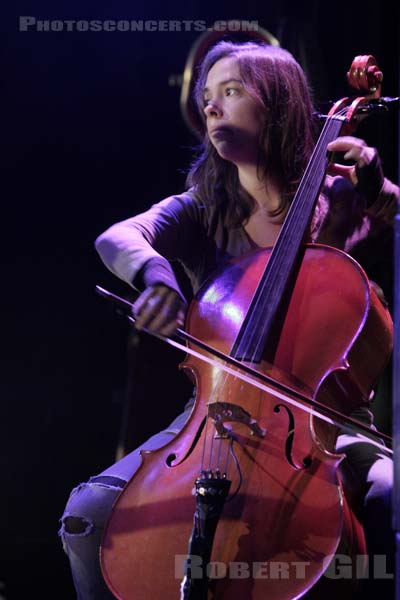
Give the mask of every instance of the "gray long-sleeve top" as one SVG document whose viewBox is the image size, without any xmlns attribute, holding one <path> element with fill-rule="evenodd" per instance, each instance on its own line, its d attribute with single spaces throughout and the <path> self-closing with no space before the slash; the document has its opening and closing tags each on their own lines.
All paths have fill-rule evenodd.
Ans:
<svg viewBox="0 0 400 600">
<path fill-rule="evenodd" d="M 157 283 L 164 284 L 181 293 L 169 261 L 179 260 L 190 278 L 194 293 L 212 272 L 226 260 L 245 253 L 254 247 L 243 227 L 228 228 L 224 223 L 220 212 L 214 204 L 201 202 L 190 189 L 185 193 L 167 198 L 154 205 L 146 212 L 113 225 L 96 239 L 96 247 L 105 265 L 117 276 L 128 283 L 140 287 Z M 368 273 L 377 265 L 391 261 L 391 241 L 393 237 L 393 225 L 398 203 L 398 187 L 384 178 L 378 161 L 374 168 L 373 177 L 359 178 L 362 193 L 341 177 L 327 177 L 314 213 L 311 229 L 311 241 L 326 244 L 345 251 L 354 257 Z"/>
</svg>

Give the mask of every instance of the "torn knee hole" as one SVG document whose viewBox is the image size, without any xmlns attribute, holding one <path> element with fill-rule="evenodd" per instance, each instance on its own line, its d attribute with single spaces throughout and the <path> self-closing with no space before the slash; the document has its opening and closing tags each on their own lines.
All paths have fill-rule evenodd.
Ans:
<svg viewBox="0 0 400 600">
<path fill-rule="evenodd" d="M 86 519 L 82 517 L 69 516 L 64 518 L 63 525 L 64 523 L 64 529 L 65 533 L 78 535 L 82 535 L 87 534 L 91 531 L 93 526 L 91 522 Z"/>
</svg>

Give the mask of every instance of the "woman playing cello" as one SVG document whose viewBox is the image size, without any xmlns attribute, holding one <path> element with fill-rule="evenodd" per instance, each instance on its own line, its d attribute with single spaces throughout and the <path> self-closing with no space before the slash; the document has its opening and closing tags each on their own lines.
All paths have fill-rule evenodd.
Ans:
<svg viewBox="0 0 400 600">
<path fill-rule="evenodd" d="M 96 247 L 107 267 L 120 278 L 143 291 L 134 306 L 137 327 L 168 336 L 184 323 L 186 304 L 169 261 L 179 260 L 188 274 L 195 292 L 213 271 L 230 258 L 242 255 L 254 248 L 274 245 L 314 146 L 313 109 L 304 73 L 291 54 L 280 48 L 252 43 L 240 44 L 221 42 L 209 51 L 202 65 L 196 89 L 196 100 L 203 113 L 206 132 L 202 153 L 193 164 L 188 177 L 188 190 L 182 194 L 170 197 L 152 206 L 147 212 L 113 225 L 96 240 Z M 330 143 L 327 150 L 342 152 L 356 163 L 348 178 L 327 175 L 316 206 L 310 227 L 310 241 L 330 245 L 354 256 L 367 272 L 372 263 L 388 261 L 386 240 L 390 236 L 397 207 L 398 188 L 383 176 L 377 151 L 358 138 L 344 136 Z M 104 526 L 114 501 L 140 464 L 138 449 L 73 491 L 63 516 L 61 534 L 70 562 L 78 598 L 84 600 L 113 598 L 102 577 L 99 561 L 99 547 Z M 390 520 L 390 500 L 392 480 L 392 462 L 384 452 L 347 434 L 338 436 L 336 449 L 347 454 L 341 469 L 351 472 L 357 488 L 369 555 L 393 556 Z M 164 445 L 182 428 L 193 407 L 190 402 L 182 414 L 164 431 L 154 436 L 141 447 L 152 450 Z M 372 426 L 372 413 L 365 408 L 356 417 Z"/>
</svg>

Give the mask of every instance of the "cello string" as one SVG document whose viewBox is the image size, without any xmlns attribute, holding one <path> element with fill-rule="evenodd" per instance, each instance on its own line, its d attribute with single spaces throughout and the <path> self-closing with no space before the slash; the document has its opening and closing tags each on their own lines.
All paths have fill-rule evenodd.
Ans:
<svg viewBox="0 0 400 600">
<path fill-rule="evenodd" d="M 225 370 L 218 369 L 218 376 L 207 404 L 207 414 L 205 431 L 202 451 L 202 455 L 200 472 L 205 472 L 207 471 L 211 473 L 218 471 L 223 474 L 227 475 L 228 471 L 229 451 L 229 447 L 226 449 L 225 468 L 221 469 L 221 456 L 222 448 L 226 439 L 221 436 L 215 439 L 215 425 L 211 430 L 210 434 L 208 434 L 210 417 L 210 405 L 214 403 L 219 403 L 220 390 L 227 386 L 227 380 L 231 378 L 231 374 Z M 210 445 L 208 460 L 208 469 L 205 469 L 205 459 L 207 442 L 210 438 L 209 446 Z M 217 459 L 216 460 L 213 468 L 213 455 L 216 439 L 218 439 Z"/>
<path fill-rule="evenodd" d="M 218 472 L 224 476 L 228 476 L 229 462 L 232 452 L 231 446 L 233 443 L 233 435 L 228 431 L 228 437 L 224 437 L 220 434 L 216 439 L 215 434 L 216 428 L 214 426 L 209 433 L 210 409 L 211 404 L 220 402 L 219 398 L 220 390 L 227 386 L 228 379 L 231 379 L 233 384 L 237 379 L 237 372 L 231 371 L 225 368 L 220 369 L 220 363 L 213 362 L 211 358 L 208 363 L 218 367 L 218 377 L 211 393 L 207 408 L 207 414 L 205 432 L 202 451 L 201 467 L 200 471 L 212 473 Z M 208 456 L 208 469 L 205 468 L 205 458 L 207 442 L 210 446 Z M 216 444 L 218 444 L 216 454 L 213 465 L 213 453 Z M 222 449 L 226 447 L 225 459 L 221 459 Z M 168 342 L 169 338 L 161 338 Z M 224 461 L 225 465 L 223 469 L 221 466 Z M 200 358 L 204 355 L 198 354 L 197 356 Z M 182 348 L 179 343 L 175 346 Z M 221 363 L 226 367 L 227 363 Z"/>
<path fill-rule="evenodd" d="M 330 135 L 330 131 L 331 127 L 329 127 L 330 123 L 330 120 L 327 120 L 324 124 L 323 128 L 323 132 L 320 136 L 319 143 L 320 147 Z M 248 340 L 248 335 L 247 337 L 245 331 L 243 338 L 245 343 L 240 344 L 239 348 L 244 345 L 245 347 L 245 352 L 244 356 L 246 356 L 250 345 L 250 341 L 245 342 Z M 217 463 L 218 464 L 220 463 L 220 459 L 222 446 L 222 440 L 220 440 Z M 272 263 L 272 267 L 274 262 L 276 263 L 278 259 L 277 254 L 279 249 L 279 245 L 277 251 L 274 255 L 273 253 L 274 259 Z M 316 146 L 313 150 L 312 156 L 316 156 L 318 152 L 318 148 Z M 256 304 L 254 308 L 256 311 L 257 306 L 261 301 L 260 296 L 257 299 Z M 230 456 L 228 447 L 226 453 L 226 460 L 228 463 L 229 456 Z M 249 361 L 254 363 L 254 354 L 251 361 Z M 233 381 L 237 380 L 237 376 L 236 374 Z M 225 472 L 227 472 L 227 465 L 225 468 Z M 326 149 L 326 142 L 324 147 Z M 262 342 L 258 342 L 258 348 L 259 344 Z M 294 213 L 291 211 L 291 215 Z M 226 383 L 227 378 L 225 378 Z M 249 323 L 251 323 L 251 319 Z M 304 193 L 303 196 L 304 198 Z M 304 199 L 303 202 L 304 204 Z"/>
<path fill-rule="evenodd" d="M 334 128 L 330 125 L 333 119 L 328 118 L 324 125 L 318 141 L 312 152 L 312 157 L 303 176 L 302 181 L 306 178 L 307 174 L 313 166 L 313 160 L 321 161 L 321 147 L 326 153 L 326 140 L 332 138 L 331 130 Z M 278 239 L 275 244 L 275 251 L 270 259 L 270 264 L 268 265 L 271 270 L 268 275 L 272 275 L 273 268 L 280 259 L 280 247 L 284 245 L 285 239 L 285 235 L 279 235 Z M 245 331 L 238 349 L 238 356 L 242 356 L 247 357 L 251 342 Z M 265 282 L 261 287 L 261 292 L 256 299 L 255 305 L 253 309 L 257 315 L 257 308 L 262 301 L 263 290 L 272 280 L 265 278 Z M 304 205 L 308 198 L 303 192 L 297 200 L 297 206 L 300 206 L 301 212 L 304 212 Z M 296 219 L 299 212 L 290 211 L 288 216 L 284 225 L 288 225 Z M 254 363 L 255 356 L 260 348 L 262 341 L 261 336 L 259 336 L 255 351 L 251 357 L 250 362 Z M 248 325 L 252 335 L 254 331 L 259 331 L 258 327 L 252 328 L 252 319 L 250 319 Z M 312 169 L 312 184 L 315 184 L 316 178 L 315 171 Z M 259 318 L 261 318 L 261 311 L 258 310 Z M 337 119 L 334 124 L 336 129 Z M 244 353 L 241 352 L 244 345 Z M 275 267 L 275 274 L 278 272 Z"/>
<path fill-rule="evenodd" d="M 320 176 L 318 170 L 314 168 L 314 163 L 318 157 L 318 163 L 320 163 L 322 158 L 321 153 L 321 148 L 326 152 L 327 141 L 332 141 L 332 130 L 331 123 L 336 126 L 337 119 L 330 116 L 325 121 L 323 128 L 301 181 L 299 188 L 311 169 L 311 184 L 315 185 Z M 308 197 L 304 190 L 301 190 L 297 203 L 300 208 L 297 212 L 290 210 L 287 220 L 290 227 L 291 222 L 298 220 L 298 215 L 304 212 L 304 205 L 309 202 Z M 279 250 L 281 246 L 284 246 L 285 236 L 279 236 L 275 244 L 276 251 L 272 255 L 272 263 L 270 266 L 271 272 L 279 259 Z M 223 440 L 222 437 L 219 441 L 217 457 L 217 465 L 219 465 Z M 345 107 L 334 116 L 342 115 L 346 113 L 349 108 Z M 214 436 L 213 436 L 210 451 L 210 468 L 211 462 Z M 262 340 L 259 335 L 256 349 L 259 350 Z M 256 300 L 255 309 L 261 300 L 262 292 Z M 219 380 L 220 386 L 225 385 L 228 377 L 226 374 L 224 384 Z M 229 456 L 229 452 L 227 448 L 227 461 Z M 237 373 L 233 378 L 237 380 Z M 265 280 L 264 287 L 265 289 L 267 284 Z M 247 346 L 245 356 L 247 355 L 248 348 Z M 249 346 L 249 341 L 244 345 Z M 337 133 L 335 130 L 335 137 L 337 137 Z M 275 267 L 275 274 L 278 272 Z M 227 472 L 227 465 L 224 470 Z M 258 330 L 255 327 L 253 331 Z M 255 355 L 253 356 L 253 364 Z M 271 277 L 268 281 L 270 283 Z"/>
<path fill-rule="evenodd" d="M 337 126 L 337 118 L 329 117 L 325 123 L 316 145 L 313 151 L 309 162 L 301 180 L 299 186 L 300 193 L 296 200 L 296 208 L 299 207 L 299 210 L 293 210 L 289 209 L 287 216 L 285 220 L 285 225 L 282 229 L 274 245 L 274 249 L 269 262 L 273 268 L 275 273 L 279 272 L 279 267 L 276 263 L 281 261 L 280 253 L 284 250 L 285 242 L 286 233 L 289 228 L 293 231 L 296 225 L 295 220 L 298 214 L 304 213 L 304 204 L 308 202 L 309 195 L 306 190 L 302 190 L 303 183 L 306 178 L 310 178 L 312 186 L 316 183 L 317 176 L 315 172 L 314 164 L 316 160 L 320 161 L 322 152 L 326 153 L 326 145 L 331 136 L 332 129 Z M 311 175 L 308 174 L 311 169 Z M 336 116 L 342 116 L 340 114 Z"/>
<path fill-rule="evenodd" d="M 231 456 L 237 468 L 238 477 L 239 479 L 238 484 L 236 488 L 229 496 L 226 500 L 226 503 L 232 501 L 239 491 L 242 485 L 243 481 L 243 476 L 242 471 L 240 467 L 240 463 L 236 455 L 234 450 L 233 443 L 234 440 L 231 436 L 228 443 L 228 449 L 227 462 Z M 227 466 L 226 469 L 227 471 Z"/>
<path fill-rule="evenodd" d="M 261 331 L 265 331 L 265 327 L 263 324 L 265 317 L 260 305 L 263 301 L 263 290 L 267 290 L 267 285 L 271 289 L 276 286 L 276 280 L 280 278 L 282 274 L 282 258 L 286 253 L 285 248 L 288 244 L 287 237 L 287 231 L 290 226 L 292 232 L 294 225 L 293 221 L 296 216 L 293 210 L 289 210 L 285 223 L 276 241 L 268 263 L 261 278 L 261 282 L 255 291 L 253 296 L 252 303 L 253 318 L 250 318 L 248 324 L 251 328 L 247 330 L 247 336 L 243 332 L 242 341 L 239 345 L 238 350 L 237 357 L 249 354 L 250 343 L 254 340 L 255 335 Z M 297 196 L 296 201 L 296 209 L 302 199 L 301 197 Z M 326 123 L 324 129 L 328 129 Z M 315 148 L 312 154 L 316 154 Z M 325 139 L 325 135 L 322 135 L 323 139 Z M 246 345 L 246 336 L 248 341 Z M 260 340 L 259 334 L 257 339 Z"/>
<path fill-rule="evenodd" d="M 209 423 L 209 417 L 207 413 L 206 421 L 205 425 L 204 438 L 202 449 L 202 453 L 200 467 L 200 472 L 201 474 L 204 470 L 204 465 L 206 448 L 208 427 Z M 209 408 L 208 407 L 207 412 L 209 412 Z"/>
<path fill-rule="evenodd" d="M 218 439 L 218 446 L 216 454 L 216 459 L 214 469 L 224 476 L 228 476 L 229 461 L 230 453 L 230 446 L 233 442 L 233 438 L 231 433 L 228 429 L 227 437 L 223 437 L 225 432 L 220 433 L 218 438 L 212 437 L 214 447 L 215 439 Z M 226 371 L 223 378 L 222 373 L 218 374 L 220 379 L 219 384 L 219 389 L 224 389 L 228 385 L 228 381 L 233 379 Z M 222 461 L 221 456 L 223 448 L 227 449 L 226 450 L 225 455 L 225 459 L 226 460 Z M 225 463 L 225 467 L 222 469 L 221 465 L 223 461 Z M 236 377 L 234 377 L 232 383 L 236 382 Z M 217 397 L 216 403 L 219 403 L 218 395 Z M 221 426 L 225 427 L 224 422 Z"/>
<path fill-rule="evenodd" d="M 211 429 L 211 438 L 209 458 L 209 470 L 211 473 L 218 471 L 227 474 L 227 468 L 223 471 L 221 468 L 221 455 L 222 449 L 225 439 L 223 436 L 215 437 L 216 426 Z M 227 386 L 228 379 L 230 379 L 229 373 L 219 371 L 218 377 L 212 392 L 210 398 L 216 397 L 213 403 L 219 403 L 220 390 Z M 214 468 L 212 468 L 213 455 L 214 447 L 217 443 L 216 460 L 214 464 Z M 211 401 L 209 399 L 207 413 L 208 411 L 207 422 L 210 420 L 209 414 Z"/>
<path fill-rule="evenodd" d="M 208 470 L 212 472 L 212 462 L 214 446 L 214 430 L 212 429 L 208 461 Z M 212 396 L 216 396 L 217 388 L 221 389 L 227 384 L 228 376 L 225 372 L 225 377 L 220 377 L 214 388 Z M 218 445 L 216 464 L 216 468 L 219 468 L 222 449 L 223 439 L 220 437 Z M 320 145 L 324 139 L 325 141 L 325 133 L 329 128 L 329 119 L 324 124 L 320 138 Z M 203 456 L 205 456 L 205 448 L 208 438 L 208 432 L 209 410 L 208 410 L 206 435 L 204 439 Z M 312 156 L 310 163 L 311 165 L 312 158 L 317 155 L 318 144 L 313 150 Z M 274 262 L 276 262 L 276 253 L 271 256 L 270 263 L 273 256 L 273 259 L 270 268 L 274 266 Z M 260 301 L 260 297 L 259 297 L 255 306 L 255 311 Z M 226 456 L 226 464 L 229 456 L 229 452 L 227 449 Z M 204 460 L 202 460 L 201 466 L 203 471 L 204 468 Z M 275 246 L 279 249 L 278 239 Z M 290 211 L 290 217 L 294 212 Z M 227 467 L 225 467 L 225 474 L 227 471 Z M 244 335 L 244 339 L 246 340 L 246 335 Z M 245 351 L 248 352 L 248 346 Z M 237 378 L 235 375 L 234 382 Z M 307 169 L 306 172 L 304 176 L 307 174 Z"/>
<path fill-rule="evenodd" d="M 330 124 L 333 119 L 330 116 L 325 123 L 322 130 L 316 145 L 313 150 L 308 164 L 303 175 L 299 185 L 300 189 L 305 178 L 309 177 L 309 171 L 311 170 L 311 166 L 313 162 L 316 158 L 317 153 L 321 147 L 321 143 L 327 139 L 328 129 Z M 285 224 L 288 223 L 291 228 L 295 226 L 292 223 L 294 216 L 294 211 L 289 209 L 287 216 L 285 220 Z M 282 228 L 280 232 L 274 245 L 274 248 L 279 248 L 282 243 L 282 239 L 284 236 L 284 229 Z M 270 257 L 275 261 L 279 258 L 277 256 L 278 252 L 275 252 L 275 255 Z"/>
<path fill-rule="evenodd" d="M 210 420 L 210 405 L 213 403 L 218 403 L 219 389 L 225 385 L 228 377 L 228 373 L 219 371 L 217 380 L 214 385 L 208 402 L 207 403 L 207 410 L 206 425 L 203 445 L 202 454 L 201 467 L 200 472 L 207 470 L 212 473 L 212 459 L 214 447 L 214 431 L 215 427 L 211 429 L 211 433 L 212 434 L 208 435 L 209 424 Z M 208 461 L 208 469 L 205 469 L 205 462 L 206 446 L 209 437 L 211 439 L 210 444 L 209 456 Z M 212 402 L 212 400 L 215 396 L 217 399 Z M 225 379 L 225 384 L 220 380 Z"/>
<path fill-rule="evenodd" d="M 264 294 L 267 287 L 275 286 L 275 281 L 281 274 L 282 255 L 286 254 L 286 247 L 291 241 L 287 234 L 287 230 L 295 231 L 297 215 L 304 213 L 305 204 L 309 202 L 309 197 L 306 190 L 302 190 L 300 195 L 296 198 L 296 210 L 289 210 L 285 223 L 276 241 L 267 266 L 261 279 L 261 285 L 255 291 L 253 298 L 257 294 L 253 312 L 255 317 L 249 321 L 250 331 L 250 335 L 247 347 L 239 347 L 241 353 L 248 352 L 252 338 L 256 332 L 261 332 L 265 333 L 265 328 L 263 325 L 263 315 L 260 309 L 260 303 L 262 303 Z M 323 128 L 312 154 L 310 161 L 299 185 L 299 190 L 311 167 L 313 161 L 320 161 L 322 152 L 326 152 L 326 144 L 331 138 L 332 131 L 337 125 L 337 119 L 329 117 Z M 311 184 L 315 185 L 317 176 L 314 168 L 311 172 Z M 263 336 L 258 335 L 259 342 L 256 345 L 257 351 L 253 356 L 259 351 Z M 265 276 L 268 268 L 268 277 Z"/>
</svg>

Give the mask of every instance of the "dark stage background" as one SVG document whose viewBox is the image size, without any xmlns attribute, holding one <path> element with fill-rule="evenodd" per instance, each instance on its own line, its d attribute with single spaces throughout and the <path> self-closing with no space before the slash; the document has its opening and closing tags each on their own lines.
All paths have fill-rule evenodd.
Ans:
<svg viewBox="0 0 400 600">
<path fill-rule="evenodd" d="M 110 224 L 141 211 L 166 195 L 182 191 L 194 139 L 184 124 L 179 110 L 179 88 L 170 76 L 182 74 L 185 60 L 199 32 L 18 32 L 18 15 L 29 15 L 44 19 L 202 19 L 211 25 L 215 19 L 252 19 L 278 37 L 282 45 L 293 51 L 310 75 L 317 101 L 346 96 L 345 74 L 354 55 L 374 53 L 385 75 L 384 95 L 398 95 L 397 15 L 383 2 L 353 3 L 341 1 L 333 5 L 317 2 L 222 2 L 214 10 L 199 2 L 162 4 L 151 0 L 136 3 L 20 2 L 0 19 L 0 151 L 3 259 L 2 274 L 1 478 L 0 597 L 9 600 L 31 598 L 67 600 L 74 598 L 67 565 L 57 537 L 58 520 L 71 487 L 113 462 L 119 437 L 124 398 L 129 397 L 134 415 L 127 444 L 132 448 L 175 417 L 191 388 L 175 367 L 181 356 L 156 342 L 139 338 L 141 355 L 132 368 L 132 341 L 126 324 L 93 292 L 97 283 L 124 295 L 130 290 L 103 267 L 93 248 L 94 238 Z M 360 132 L 370 144 L 379 146 L 387 175 L 396 181 L 397 115 L 392 113 L 378 122 L 372 119 Z M 390 385 L 377 405 L 378 422 L 390 432 Z"/>
</svg>

